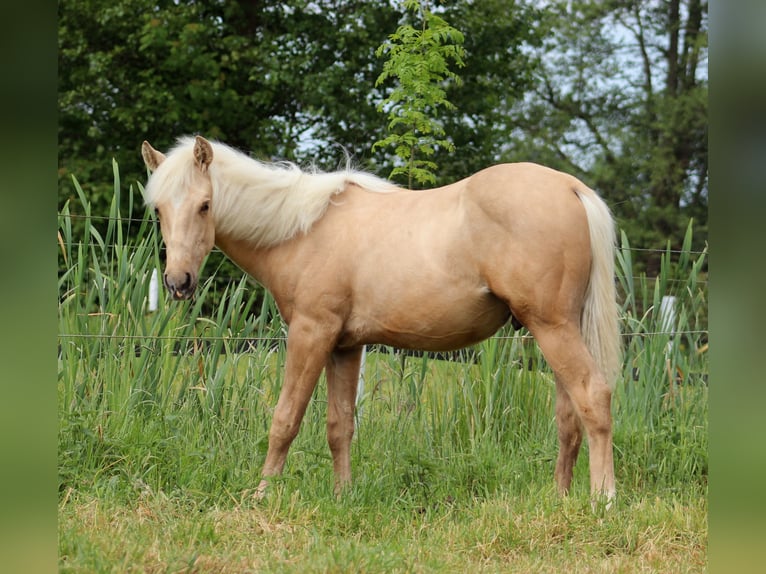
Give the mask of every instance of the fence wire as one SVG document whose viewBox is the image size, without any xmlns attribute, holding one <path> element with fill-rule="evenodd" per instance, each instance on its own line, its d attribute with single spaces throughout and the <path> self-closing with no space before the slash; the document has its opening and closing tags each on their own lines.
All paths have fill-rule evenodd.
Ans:
<svg viewBox="0 0 766 574">
<path fill-rule="evenodd" d="M 70 214 L 64 215 L 59 212 L 59 218 L 67 218 L 77 220 L 85 220 L 98 221 L 108 223 L 124 223 L 133 224 L 131 223 L 141 224 L 145 222 L 145 219 L 125 217 L 114 218 L 109 216 L 86 215 L 76 214 Z M 687 253 L 694 255 L 700 255 L 709 253 L 707 249 L 701 251 L 697 250 L 663 249 L 632 247 L 628 248 L 630 252 L 652 252 L 661 254 L 668 253 L 674 254 Z M 72 242 L 72 246 L 82 246 L 83 242 Z M 164 249 L 163 245 L 160 249 Z"/>
<path fill-rule="evenodd" d="M 287 336 L 278 336 L 266 337 L 252 336 L 242 337 L 238 336 L 202 335 L 197 336 L 187 335 L 129 335 L 82 333 L 60 333 L 56 335 L 61 339 L 102 339 L 106 340 L 175 341 L 219 341 L 242 342 L 287 342 Z M 668 331 L 634 332 L 621 333 L 621 337 L 625 338 L 638 337 L 656 337 L 663 336 L 667 337 L 682 336 L 705 336 L 709 335 L 709 330 L 689 330 L 677 331 Z M 502 340 L 535 340 L 532 335 L 526 334 L 522 335 L 495 335 L 487 339 Z"/>
<path fill-rule="evenodd" d="M 212 342 L 223 341 L 251 344 L 269 342 L 279 342 L 286 343 L 287 337 L 271 336 L 273 337 L 207 336 L 140 335 L 128 335 L 81 333 L 59 333 L 57 337 L 61 340 L 84 339 L 123 340 L 128 341 L 176 341 L 181 342 L 208 341 Z M 633 332 L 620 333 L 624 339 L 636 337 L 668 337 L 681 336 L 707 338 L 710 333 L 706 328 L 698 330 L 668 330 Z M 691 255 L 709 255 L 708 249 L 701 250 L 662 249 L 618 246 L 617 250 L 641 253 L 654 253 L 660 255 L 671 254 L 676 255 L 684 253 Z M 59 213 L 59 218 L 64 218 L 97 221 L 108 223 L 113 222 L 119 223 L 138 224 L 144 223 L 146 219 L 134 218 L 71 214 L 64 215 Z M 529 334 L 516 334 L 512 335 L 495 335 L 489 338 L 497 340 L 511 340 L 534 341 L 534 337 Z M 222 282 L 229 282 L 238 281 L 242 277 L 226 276 L 217 276 L 216 280 Z M 646 277 L 632 276 L 634 282 L 643 280 L 653 283 L 658 277 Z M 667 278 L 667 283 L 686 283 L 683 279 Z M 87 245 L 85 242 L 70 242 L 71 247 L 81 247 Z M 698 279 L 697 284 L 707 287 L 708 279 Z M 165 246 L 161 244 L 158 248 L 160 252 L 165 251 Z M 223 254 L 218 248 L 214 247 L 212 252 Z M 130 244 L 121 247 L 130 250 Z M 60 239 L 57 245 L 61 248 Z M 112 247 L 116 244 L 106 244 Z"/>
</svg>

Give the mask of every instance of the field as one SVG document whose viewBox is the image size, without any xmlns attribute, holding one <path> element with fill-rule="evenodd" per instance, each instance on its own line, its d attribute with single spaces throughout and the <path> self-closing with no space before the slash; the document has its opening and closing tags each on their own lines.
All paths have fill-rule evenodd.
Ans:
<svg viewBox="0 0 766 574">
<path fill-rule="evenodd" d="M 115 200 L 108 219 L 92 216 L 81 189 L 79 205 L 68 206 L 60 213 L 59 342 L 59 567 L 62 572 L 642 572 L 701 572 L 706 570 L 708 457 L 707 312 L 704 254 L 666 251 L 658 277 L 633 276 L 633 249 L 623 236 L 618 265 L 626 355 L 624 375 L 613 400 L 618 501 L 614 508 L 592 510 L 587 491 L 587 445 L 578 460 L 572 493 L 564 499 L 555 494 L 552 475 L 557 448 L 551 373 L 526 331 L 508 331 L 456 356 L 408 355 L 386 348 L 370 348 L 365 365 L 365 382 L 353 452 L 354 486 L 339 500 L 332 494 L 332 467 L 325 439 L 325 387 L 321 380 L 281 478 L 261 502 L 252 497 L 265 453 L 269 423 L 281 382 L 285 330 L 270 298 L 243 277 L 223 281 L 212 255 L 202 275 L 210 277 L 192 302 L 174 303 L 160 297 L 157 311 L 147 310 L 149 276 L 161 262 L 161 247 L 153 220 L 127 221 L 119 217 L 119 176 L 115 170 Z M 671 329 L 660 314 L 661 296 L 676 296 L 676 316 Z"/>
</svg>

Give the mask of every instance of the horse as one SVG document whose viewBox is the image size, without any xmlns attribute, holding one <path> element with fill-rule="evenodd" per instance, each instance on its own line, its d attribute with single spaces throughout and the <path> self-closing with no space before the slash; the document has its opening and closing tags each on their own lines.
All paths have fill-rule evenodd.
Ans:
<svg viewBox="0 0 766 574">
<path fill-rule="evenodd" d="M 534 163 L 497 164 L 447 186 L 426 190 L 407 190 L 376 176 L 349 167 L 333 172 L 303 169 L 292 163 L 261 162 L 227 145 L 198 136 L 182 138 L 164 155 L 144 140 L 141 154 L 150 173 L 144 192 L 146 205 L 156 211 L 167 254 L 163 282 L 173 299 L 182 300 L 193 296 L 202 262 L 214 245 L 270 292 L 288 328 L 283 382 L 269 431 L 268 448 L 256 496 L 263 497 L 270 480 L 280 474 L 322 370 L 327 373 L 327 438 L 333 461 L 335 494 L 340 495 L 351 482 L 350 446 L 354 431 L 354 413 L 362 350 L 367 343 L 430 351 L 452 351 L 487 339 L 510 320 L 529 329 L 555 376 L 555 410 L 559 447 L 553 475 L 559 492 L 568 493 L 584 433 L 589 445 L 590 496 L 612 502 L 616 495 L 613 457 L 611 399 L 622 361 L 614 273 L 614 221 L 604 200 L 575 177 Z"/>
</svg>

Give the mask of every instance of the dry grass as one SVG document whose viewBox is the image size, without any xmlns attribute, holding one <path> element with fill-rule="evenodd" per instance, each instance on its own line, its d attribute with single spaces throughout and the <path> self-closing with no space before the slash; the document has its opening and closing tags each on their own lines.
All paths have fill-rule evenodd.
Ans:
<svg viewBox="0 0 766 574">
<path fill-rule="evenodd" d="M 151 495 L 130 505 L 114 505 L 95 498 L 68 501 L 60 507 L 61 572 L 424 572 L 547 572 L 568 570 L 579 573 L 622 572 L 705 572 L 707 547 L 706 504 L 704 496 L 684 504 L 658 497 L 637 499 L 601 516 L 591 511 L 586 500 L 558 500 L 553 494 L 541 493 L 539 499 L 501 495 L 480 502 L 420 513 L 379 506 L 358 507 L 329 499 L 313 502 L 294 492 L 261 507 L 243 506 L 200 508 L 159 495 Z M 354 528 L 344 527 L 344 515 L 356 514 Z"/>
</svg>

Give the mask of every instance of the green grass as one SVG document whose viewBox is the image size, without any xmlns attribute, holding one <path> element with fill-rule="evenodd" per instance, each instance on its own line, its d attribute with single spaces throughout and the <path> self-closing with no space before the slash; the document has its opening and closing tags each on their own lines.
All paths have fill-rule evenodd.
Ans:
<svg viewBox="0 0 766 574">
<path fill-rule="evenodd" d="M 266 450 L 268 429 L 281 382 L 285 332 L 271 299 L 243 278 L 218 289 L 212 267 L 194 302 L 161 301 L 157 312 L 147 313 L 148 278 L 162 258 L 156 226 L 147 215 L 130 240 L 119 212 L 120 179 L 115 168 L 115 199 L 108 224 L 87 217 L 83 235 L 74 238 L 67 206 L 60 215 L 59 342 L 59 553 L 62 572 L 394 572 L 493 571 L 546 572 L 570 569 L 580 572 L 704 571 L 707 543 L 707 411 L 706 296 L 702 255 L 666 253 L 659 278 L 632 277 L 631 250 L 624 237 L 618 260 L 627 348 L 624 377 L 614 396 L 615 448 L 619 503 L 608 512 L 590 510 L 586 446 L 577 463 L 572 495 L 564 499 L 555 494 L 552 476 L 557 447 L 551 375 L 532 339 L 506 331 L 476 347 L 477 362 L 402 356 L 390 349 L 370 350 L 366 365 L 366 389 L 352 453 L 354 484 L 340 501 L 332 495 L 332 466 L 325 438 L 326 386 L 320 381 L 283 473 L 263 502 L 252 498 Z M 678 296 L 677 333 L 663 333 L 658 313 L 661 294 Z M 265 342 L 244 353 L 243 339 Z M 86 198 L 75 182 L 84 213 L 89 214 Z"/>
</svg>

